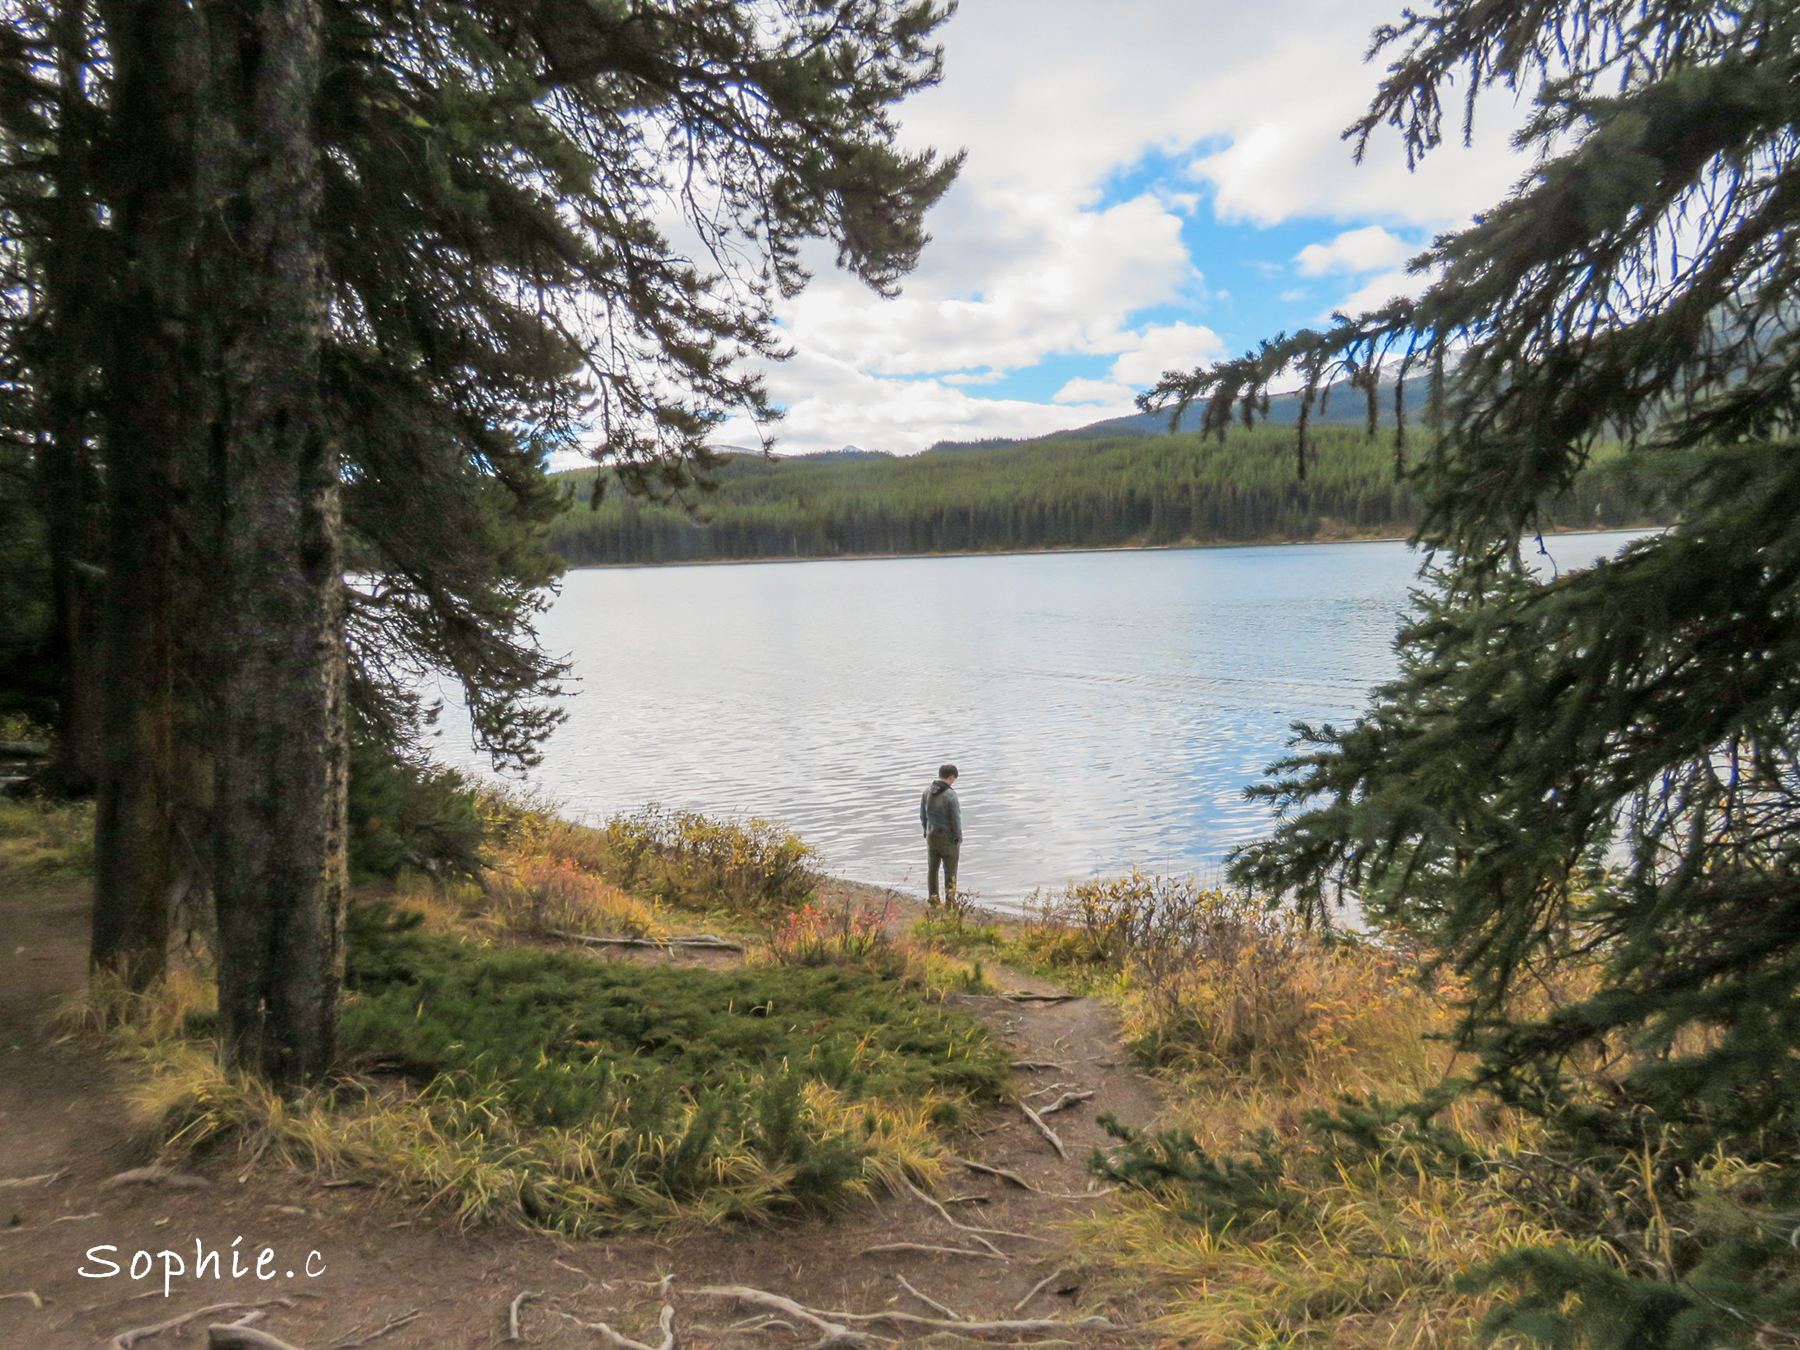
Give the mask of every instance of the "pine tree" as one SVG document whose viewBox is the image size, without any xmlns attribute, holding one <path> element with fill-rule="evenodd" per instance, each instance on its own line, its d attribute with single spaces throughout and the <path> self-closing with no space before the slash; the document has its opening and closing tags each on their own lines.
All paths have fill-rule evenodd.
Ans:
<svg viewBox="0 0 1800 1350">
<path fill-rule="evenodd" d="M 1400 640 L 1401 671 L 1350 728 L 1302 728 L 1296 752 L 1258 792 L 1283 812 L 1274 836 L 1236 859 L 1238 880 L 1322 913 L 1336 894 L 1355 892 L 1375 917 L 1429 928 L 1471 986 L 1461 1040 L 1480 1056 L 1475 1082 L 1546 1121 L 1566 1218 L 1613 1248 L 1618 1267 L 1559 1250 L 1520 1255 L 1490 1274 L 1526 1291 L 1494 1323 L 1556 1344 L 1707 1345 L 1791 1338 L 1800 1322 L 1800 1267 L 1788 1242 L 1800 1120 L 1800 458 L 1794 423 L 1800 379 L 1795 288 L 1800 217 L 1800 146 L 1795 130 L 1800 4 L 1722 6 L 1682 0 L 1442 0 L 1377 33 L 1376 48 L 1397 54 L 1355 139 L 1395 126 L 1415 157 L 1438 147 L 1453 83 L 1468 103 L 1490 85 L 1537 86 L 1537 109 L 1522 138 L 1543 157 L 1511 197 L 1422 255 L 1434 279 L 1420 299 L 1272 343 L 1239 360 L 1163 380 L 1157 406 L 1204 400 L 1209 428 L 1254 405 L 1274 378 L 1319 379 L 1420 366 L 1432 371 L 1434 442 L 1413 475 L 1426 505 L 1419 542 L 1434 551 L 1433 587 Z M 1645 496 L 1668 504 L 1678 523 L 1595 568 L 1543 577 L 1529 567 L 1533 530 L 1600 444 L 1617 438 Z M 1535 1014 L 1519 996 L 1543 971 L 1581 968 L 1592 991 Z M 1762 1169 L 1755 1186 L 1702 1205 L 1723 1158 Z"/>
<path fill-rule="evenodd" d="M 558 567 L 536 538 L 559 504 L 542 471 L 547 451 L 601 437 L 598 455 L 633 491 L 679 490 L 710 465 L 703 438 L 733 408 L 772 415 L 745 357 L 777 351 L 769 302 L 806 282 L 800 246 L 813 237 L 836 242 L 839 264 L 889 292 L 923 246 L 922 215 L 954 176 L 955 162 L 897 152 L 890 105 L 937 77 L 937 7 L 862 0 L 836 6 L 495 0 L 483 5 L 240 0 L 195 6 L 67 1 L 18 9 L 0 30 L 0 130 L 9 158 L 4 210 L 40 225 L 21 249 L 28 274 L 64 239 L 35 196 L 60 202 L 54 32 L 74 21 L 89 36 L 80 142 L 97 160 L 89 222 L 108 247 L 108 283 L 74 298 L 26 297 L 26 315 L 107 336 L 83 373 L 93 391 L 92 444 L 106 484 L 107 713 L 95 958 L 142 984 L 160 969 L 172 896 L 210 886 L 219 898 L 224 1034 L 236 1061 L 285 1083 L 313 1077 L 329 1059 L 330 978 L 341 865 L 342 664 L 364 723 L 397 740 L 417 730 L 416 675 L 437 668 L 464 683 L 479 740 L 502 759 L 526 760 L 554 714 L 537 705 L 560 668 L 535 648 L 530 621 Z M 43 462 L 42 370 L 20 358 L 16 429 Z M 266 805 L 278 776 L 293 790 L 291 847 L 268 849 Z M 685 216 L 708 265 L 684 256 L 653 223 L 670 209 Z M 340 557 L 363 579 L 347 597 L 335 587 Z"/>
</svg>

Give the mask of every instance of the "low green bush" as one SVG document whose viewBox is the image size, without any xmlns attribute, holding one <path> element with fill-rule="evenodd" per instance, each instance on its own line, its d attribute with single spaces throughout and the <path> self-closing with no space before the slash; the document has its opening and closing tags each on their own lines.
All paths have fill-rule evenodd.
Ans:
<svg viewBox="0 0 1800 1350">
<path fill-rule="evenodd" d="M 393 877 L 408 867 L 436 874 L 478 877 L 486 864 L 484 852 L 488 828 L 481 815 L 481 795 L 457 772 L 398 754 L 374 740 L 360 735 L 352 737 L 348 785 L 349 863 L 353 877 Z"/>
<path fill-rule="evenodd" d="M 819 880 L 817 852 L 780 823 L 754 818 L 739 821 L 718 819 L 688 811 L 668 811 L 653 806 L 635 814 L 615 816 L 602 827 L 593 864 L 608 880 L 629 891 L 688 909 L 725 911 L 749 917 L 767 918 L 798 910 L 811 900 Z"/>
</svg>

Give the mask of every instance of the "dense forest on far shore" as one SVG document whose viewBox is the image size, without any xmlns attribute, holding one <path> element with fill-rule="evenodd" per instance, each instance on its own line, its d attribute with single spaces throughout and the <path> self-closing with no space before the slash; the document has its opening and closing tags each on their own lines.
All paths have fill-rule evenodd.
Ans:
<svg viewBox="0 0 1800 1350">
<path fill-rule="evenodd" d="M 990 447 L 942 447 L 912 458 L 841 454 L 770 460 L 754 454 L 731 454 L 717 474 L 718 489 L 681 503 L 651 504 L 608 489 L 596 510 L 588 509 L 596 469 L 565 474 L 576 505 L 553 525 L 550 545 L 573 565 L 625 564 L 1331 539 L 1407 534 L 1417 525 L 1421 501 L 1396 470 L 1391 434 L 1370 438 L 1360 428 L 1320 427 L 1313 434 L 1305 479 L 1296 476 L 1293 428 L 1266 426 L 1232 431 L 1223 443 L 1191 433 L 1086 439 L 1062 436 Z M 1648 510 L 1612 458 L 1600 457 L 1546 513 L 1543 528 L 1615 528 L 1648 522 Z"/>
</svg>

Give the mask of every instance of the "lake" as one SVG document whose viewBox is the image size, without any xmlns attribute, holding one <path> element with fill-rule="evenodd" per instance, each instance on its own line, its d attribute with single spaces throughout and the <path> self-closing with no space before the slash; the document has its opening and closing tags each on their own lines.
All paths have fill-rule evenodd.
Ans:
<svg viewBox="0 0 1800 1350">
<path fill-rule="evenodd" d="M 957 763 L 965 827 L 961 883 L 983 903 L 1012 908 L 1034 889 L 1138 866 L 1217 879 L 1227 850 L 1267 831 L 1267 811 L 1242 793 L 1283 750 L 1294 721 L 1345 723 L 1395 667 L 1391 642 L 1422 558 L 1397 542 L 831 561 L 574 570 L 540 628 L 545 646 L 574 663 L 568 714 L 529 780 L 578 818 L 600 818 L 648 804 L 781 819 L 820 849 L 831 873 L 923 894 L 924 859 L 916 802 L 942 760 Z M 1559 567 L 1584 566 L 1631 535 L 1554 536 L 1545 542 Z"/>
</svg>

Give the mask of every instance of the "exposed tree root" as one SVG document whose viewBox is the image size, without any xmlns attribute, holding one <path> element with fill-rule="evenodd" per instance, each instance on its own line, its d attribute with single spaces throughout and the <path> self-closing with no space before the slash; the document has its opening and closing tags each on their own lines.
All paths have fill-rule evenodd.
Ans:
<svg viewBox="0 0 1800 1350">
<path fill-rule="evenodd" d="M 588 1329 L 598 1332 L 616 1350 L 677 1350 L 679 1342 L 674 1326 L 675 1310 L 672 1305 L 664 1304 L 659 1315 L 659 1325 L 663 1338 L 656 1347 L 622 1335 L 604 1323 L 581 1323 Z"/>
<path fill-rule="evenodd" d="M 1031 1193 L 1044 1194 L 1039 1188 L 1012 1172 L 968 1159 L 954 1158 L 954 1162 L 968 1170 L 980 1174 L 993 1176 Z"/>
<path fill-rule="evenodd" d="M 693 1292 L 703 1296 L 727 1298 L 787 1315 L 811 1326 L 821 1334 L 821 1338 L 809 1350 L 834 1350 L 839 1346 L 868 1347 L 882 1345 L 881 1339 L 828 1319 L 844 1314 L 816 1312 L 782 1296 L 741 1286 L 702 1287 Z M 944 1325 L 961 1326 L 959 1322 Z"/>
<path fill-rule="evenodd" d="M 0 1178 L 0 1189 L 31 1187 L 50 1184 L 58 1180 L 66 1174 L 66 1169 L 53 1172 L 15 1178 Z"/>
<path fill-rule="evenodd" d="M 989 1237 L 1003 1237 L 1029 1241 L 1045 1241 L 1032 1235 L 1006 1230 L 997 1230 L 967 1225 L 953 1217 L 943 1204 L 903 1177 L 902 1183 L 909 1192 L 936 1211 L 951 1227 L 976 1237 L 983 1245 L 1003 1256 L 1001 1252 L 985 1239 Z"/>
<path fill-rule="evenodd" d="M 1043 1120 L 1039 1114 L 1021 1100 L 1019 1107 L 1040 1133 L 1053 1147 L 1061 1159 L 1067 1160 L 1067 1152 L 1062 1140 Z"/>
<path fill-rule="evenodd" d="M 206 1306 L 156 1324 L 129 1329 L 116 1334 L 108 1344 L 107 1350 L 129 1350 L 140 1342 L 185 1325 L 202 1317 L 227 1311 L 256 1310 L 275 1306 L 292 1307 L 292 1300 L 284 1297 L 260 1302 L 225 1302 Z"/>
<path fill-rule="evenodd" d="M 508 1314 L 508 1333 L 506 1340 L 515 1342 L 521 1340 L 520 1313 L 522 1306 L 527 1302 L 543 1298 L 546 1291 L 525 1290 L 516 1295 L 509 1305 Z"/>
<path fill-rule="evenodd" d="M 741 1286 L 701 1288 L 693 1292 L 707 1296 L 729 1298 L 795 1316 L 821 1330 L 825 1337 L 812 1350 L 834 1345 L 868 1345 L 874 1339 L 851 1329 L 852 1325 L 886 1324 L 897 1327 L 916 1327 L 976 1334 L 1036 1334 L 1085 1329 L 1117 1331 L 1121 1328 L 1104 1318 L 1093 1316 L 1073 1320 L 1053 1319 L 1002 1320 L 981 1322 L 962 1319 L 931 1318 L 892 1310 L 866 1314 L 809 1309 L 781 1296 Z"/>
<path fill-rule="evenodd" d="M 421 1315 L 423 1309 L 413 1309 L 406 1313 L 391 1318 L 381 1327 L 361 1337 L 341 1339 L 325 1347 L 324 1350 L 355 1350 L 412 1322 Z"/>
<path fill-rule="evenodd" d="M 210 1326 L 207 1331 L 207 1350 L 300 1350 L 302 1348 L 240 1322 L 231 1324 Z"/>
<path fill-rule="evenodd" d="M 1015 1306 L 1013 1310 L 1015 1314 L 1023 1311 L 1026 1306 L 1056 1280 L 1064 1274 L 1063 1270 L 1059 1268 L 1033 1286 Z"/>
<path fill-rule="evenodd" d="M 157 1185 L 185 1189 L 200 1189 L 209 1187 L 212 1183 L 205 1178 L 194 1174 L 178 1172 L 161 1166 L 146 1166 L 125 1171 L 107 1178 L 102 1184 L 108 1188 L 134 1184 Z"/>
<path fill-rule="evenodd" d="M 934 1310 L 953 1320 L 960 1321 L 967 1320 L 953 1309 L 916 1289 L 904 1276 L 896 1274 L 895 1279 L 911 1295 Z"/>
<path fill-rule="evenodd" d="M 1077 1092 L 1066 1092 L 1054 1102 L 1043 1108 L 1038 1114 L 1043 1117 L 1063 1110 L 1093 1099 L 1097 1094 L 1094 1090 Z"/>
<path fill-rule="evenodd" d="M 989 1250 L 978 1250 L 909 1242 L 894 1242 L 871 1246 L 859 1252 L 858 1256 L 894 1252 L 915 1252 L 928 1254 L 947 1255 L 1006 1261 L 1008 1257 L 989 1246 Z"/>
</svg>

